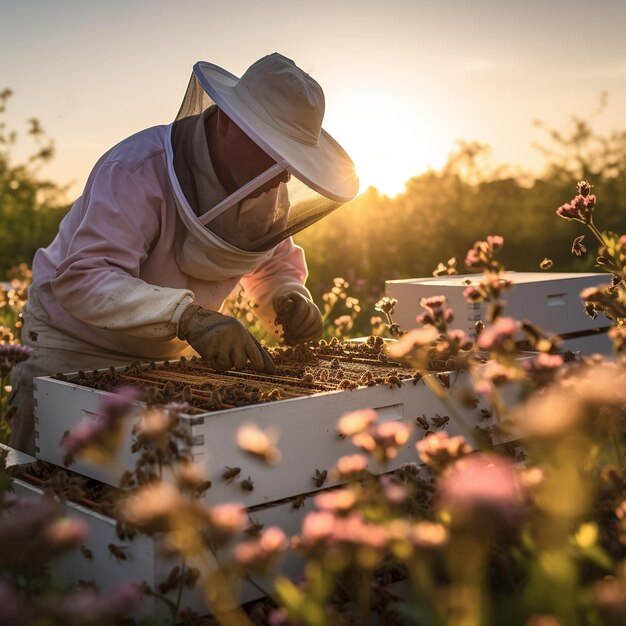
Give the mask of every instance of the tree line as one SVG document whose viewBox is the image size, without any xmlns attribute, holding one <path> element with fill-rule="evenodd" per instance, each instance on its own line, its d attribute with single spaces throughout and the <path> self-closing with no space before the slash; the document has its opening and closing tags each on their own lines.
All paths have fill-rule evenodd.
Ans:
<svg viewBox="0 0 626 626">
<path fill-rule="evenodd" d="M 555 209 L 573 196 L 577 179 L 592 181 L 604 227 L 619 234 L 626 233 L 626 130 L 602 134 L 595 132 L 591 121 L 573 116 L 566 132 L 545 128 L 546 143 L 539 147 L 546 163 L 541 174 L 532 176 L 503 165 L 495 167 L 489 164 L 489 146 L 475 142 L 460 142 L 442 169 L 429 171 L 407 180 L 404 192 L 395 197 L 384 196 L 372 187 L 345 206 L 296 236 L 296 242 L 305 248 L 310 272 L 309 285 L 315 297 L 319 299 L 339 275 L 350 283 L 349 293 L 361 299 L 364 315 L 373 310 L 373 305 L 384 292 L 385 280 L 431 276 L 438 264 L 455 257 L 459 274 L 466 272 L 462 260 L 473 243 L 491 233 L 505 236 L 505 246 L 501 257 L 506 268 L 518 271 L 538 271 L 543 258 L 552 260 L 550 271 L 594 271 L 596 245 L 588 240 L 588 253 L 580 257 L 571 254 L 571 242 L 575 236 L 585 234 L 581 224 L 556 218 Z M 65 188 L 43 176 L 44 167 L 55 155 L 54 143 L 46 134 L 37 119 L 29 119 L 26 133 L 36 146 L 31 156 L 17 165 L 12 159 L 19 133 L 9 129 L 1 116 L 12 93 L 7 89 L 0 93 L 0 271 L 4 276 L 10 268 L 24 262 L 30 264 L 36 249 L 49 244 L 69 206 L 65 198 Z"/>
</svg>

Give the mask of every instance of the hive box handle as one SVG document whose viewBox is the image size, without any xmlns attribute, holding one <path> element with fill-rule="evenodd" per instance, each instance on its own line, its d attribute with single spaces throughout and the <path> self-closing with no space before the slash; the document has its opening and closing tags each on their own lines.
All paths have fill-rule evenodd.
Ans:
<svg viewBox="0 0 626 626">
<path fill-rule="evenodd" d="M 398 404 L 388 405 L 380 407 L 375 407 L 374 410 L 378 413 L 378 418 L 377 422 L 380 423 L 391 421 L 400 421 L 404 420 L 404 403 L 400 403 Z"/>
</svg>

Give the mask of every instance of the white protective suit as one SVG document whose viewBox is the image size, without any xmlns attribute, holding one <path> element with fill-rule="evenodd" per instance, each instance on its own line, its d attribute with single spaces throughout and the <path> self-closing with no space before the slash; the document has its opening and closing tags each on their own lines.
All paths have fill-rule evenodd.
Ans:
<svg viewBox="0 0 626 626">
<path fill-rule="evenodd" d="M 176 251 L 188 232 L 181 217 L 181 206 L 186 202 L 174 173 L 171 149 L 166 150 L 170 127 L 158 126 L 140 132 L 123 141 L 100 158 L 91 173 L 83 193 L 62 221 L 57 236 L 47 248 L 38 250 L 33 261 L 33 280 L 24 314 L 23 343 L 35 348 L 32 357 L 13 370 L 13 400 L 18 410 L 12 424 L 11 445 L 30 454 L 34 453 L 32 377 L 125 364 L 137 359 L 173 359 L 193 352 L 187 343 L 176 338 L 178 321 L 191 301 L 207 309 L 218 311 L 229 294 L 239 282 L 257 307 L 256 314 L 266 328 L 272 331 L 275 314 L 271 304 L 274 297 L 294 290 L 311 298 L 304 284 L 307 274 L 303 251 L 288 238 L 256 259 L 257 264 L 244 276 L 240 265 L 219 280 L 202 280 L 182 271 L 178 264 Z M 206 160 L 207 172 L 202 188 L 213 194 L 216 202 L 227 196 L 212 168 L 206 140 L 193 143 L 197 158 Z M 219 261 L 223 252 L 216 248 L 214 261 Z"/>
</svg>

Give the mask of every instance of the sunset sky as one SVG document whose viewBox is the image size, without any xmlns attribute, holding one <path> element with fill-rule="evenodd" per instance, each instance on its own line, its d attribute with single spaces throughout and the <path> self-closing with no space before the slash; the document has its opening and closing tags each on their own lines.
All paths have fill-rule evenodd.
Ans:
<svg viewBox="0 0 626 626">
<path fill-rule="evenodd" d="M 213 62 L 240 76 L 255 59 L 276 50 L 290 57 L 320 82 L 326 93 L 325 127 L 346 149 L 356 162 L 364 191 L 370 184 L 391 195 L 402 191 L 405 180 L 429 167 L 440 167 L 459 139 L 479 141 L 493 146 L 492 161 L 510 163 L 526 169 L 539 168 L 542 159 L 532 145 L 546 136 L 532 124 L 537 119 L 564 131 L 571 115 L 593 116 L 602 92 L 608 92 L 608 104 L 593 124 L 600 131 L 626 128 L 626 1 L 598 0 L 594 3 L 571 0 L 529 0 L 517 3 L 491 0 L 457 1 L 388 0 L 381 2 L 346 0 L 231 0 L 219 3 L 206 0 L 109 0 L 102 2 L 59 0 L 0 0 L 0 87 L 14 90 L 5 118 L 9 126 L 22 131 L 28 118 L 36 116 L 56 142 L 57 156 L 43 173 L 61 184 L 71 184 L 70 195 L 79 194 L 92 165 L 113 144 L 142 128 L 173 121 L 196 60 Z"/>
</svg>

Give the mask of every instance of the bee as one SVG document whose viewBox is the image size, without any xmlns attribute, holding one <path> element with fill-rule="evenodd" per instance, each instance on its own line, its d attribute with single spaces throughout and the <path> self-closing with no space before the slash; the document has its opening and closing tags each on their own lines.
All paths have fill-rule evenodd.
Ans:
<svg viewBox="0 0 626 626">
<path fill-rule="evenodd" d="M 169 381 L 165 383 L 165 384 L 162 391 L 164 397 L 168 397 L 174 395 L 175 393 L 175 389 L 173 383 Z"/>
<path fill-rule="evenodd" d="M 134 487 L 136 483 L 132 473 L 130 470 L 125 470 L 120 478 L 119 484 L 121 488 L 130 488 Z"/>
<path fill-rule="evenodd" d="M 186 569 L 184 577 L 184 584 L 189 588 L 193 588 L 200 574 L 199 570 L 196 568 L 190 567 Z"/>
<path fill-rule="evenodd" d="M 402 387 L 402 383 L 398 377 L 394 375 L 389 375 L 391 376 L 386 377 L 384 382 L 390 386 L 390 389 L 393 389 L 395 385 L 395 387 L 400 388 Z"/>
<path fill-rule="evenodd" d="M 80 549 L 80 550 L 83 556 L 87 559 L 92 560 L 93 556 L 92 552 L 86 546 L 82 545 L 81 544 Z"/>
<path fill-rule="evenodd" d="M 344 390 L 352 390 L 357 388 L 359 384 L 357 384 L 352 381 L 348 379 L 342 379 L 337 386 L 337 389 Z"/>
<path fill-rule="evenodd" d="M 187 363 L 187 361 L 186 357 L 181 355 L 179 359 L 179 366 L 181 369 L 185 367 Z"/>
<path fill-rule="evenodd" d="M 292 503 L 292 509 L 297 510 L 299 510 L 304 504 L 306 498 L 305 494 L 301 494 L 296 497 Z"/>
<path fill-rule="evenodd" d="M 425 431 L 428 431 L 430 427 L 429 423 L 425 415 L 420 416 L 416 417 L 416 421 L 418 425 L 422 427 Z"/>
<path fill-rule="evenodd" d="M 492 412 L 490 409 L 486 408 L 482 408 L 480 411 L 482 419 L 488 419 L 492 416 Z"/>
<path fill-rule="evenodd" d="M 437 374 L 437 377 L 441 383 L 444 387 L 449 389 L 450 387 L 450 375 L 445 372 L 441 372 Z"/>
<path fill-rule="evenodd" d="M 59 380 L 63 381 L 67 381 L 68 380 L 66 376 L 62 373 L 61 372 L 57 372 L 56 377 Z"/>
<path fill-rule="evenodd" d="M 254 483 L 250 476 L 248 476 L 248 478 L 241 481 L 240 486 L 242 490 L 246 491 L 250 491 L 250 492 L 254 490 Z"/>
<path fill-rule="evenodd" d="M 360 383 L 366 385 L 364 384 L 368 384 L 371 381 L 373 377 L 371 371 L 367 371 L 362 374 L 362 375 L 359 380 Z"/>
<path fill-rule="evenodd" d="M 194 497 L 201 498 L 207 490 L 212 486 L 212 482 L 210 480 L 206 480 L 201 483 L 194 488 L 193 493 Z"/>
<path fill-rule="evenodd" d="M 493 447 L 494 443 L 493 444 L 493 439 L 490 432 L 488 428 L 482 428 L 479 426 L 475 426 L 475 435 L 477 440 L 485 447 Z"/>
<path fill-rule="evenodd" d="M 313 374 L 309 373 L 306 374 L 305 373 L 302 379 L 302 382 L 306 384 L 310 384 L 314 382 L 314 378 Z"/>
<path fill-rule="evenodd" d="M 233 467 L 225 466 L 225 470 L 222 474 L 222 478 L 230 483 L 239 475 L 241 471 L 241 467 Z"/>
<path fill-rule="evenodd" d="M 132 540 L 136 533 L 135 529 L 123 523 L 118 521 L 116 524 L 116 534 L 119 539 L 123 541 L 127 539 Z"/>
<path fill-rule="evenodd" d="M 447 416 L 441 416 L 438 414 L 434 414 L 436 415 L 431 418 L 432 425 L 437 428 L 442 428 L 449 423 L 451 417 Z"/>
<path fill-rule="evenodd" d="M 36 342 L 37 342 L 38 337 L 38 333 L 34 331 L 30 330 L 32 331 L 29 331 L 29 337 L 31 341 Z"/>
<path fill-rule="evenodd" d="M 125 561 L 129 558 L 125 551 L 125 546 L 120 546 L 110 543 L 108 545 L 108 549 L 111 555 L 118 561 Z"/>
<path fill-rule="evenodd" d="M 326 470 L 322 470 L 316 469 L 315 474 L 311 477 L 316 487 L 321 488 L 327 479 L 328 471 Z"/>
<path fill-rule="evenodd" d="M 267 396 L 270 401 L 276 401 L 281 399 L 281 393 L 279 389 L 272 389 Z"/>
<path fill-rule="evenodd" d="M 95 582 L 95 580 L 91 579 L 79 579 L 77 582 L 77 587 L 84 589 L 90 589 L 97 590 L 97 586 Z"/>
<path fill-rule="evenodd" d="M 183 388 L 182 393 L 182 400 L 185 402 L 191 402 L 193 397 L 193 392 L 191 386 L 187 385 Z"/>
<path fill-rule="evenodd" d="M 180 577 L 180 566 L 175 566 L 170 572 L 166 580 L 158 585 L 160 593 L 164 594 L 171 590 L 176 589 L 178 585 Z"/>
<path fill-rule="evenodd" d="M 248 536 L 254 537 L 259 535 L 261 530 L 263 529 L 265 525 L 257 520 L 250 518 L 250 525 L 243 532 Z"/>
</svg>

